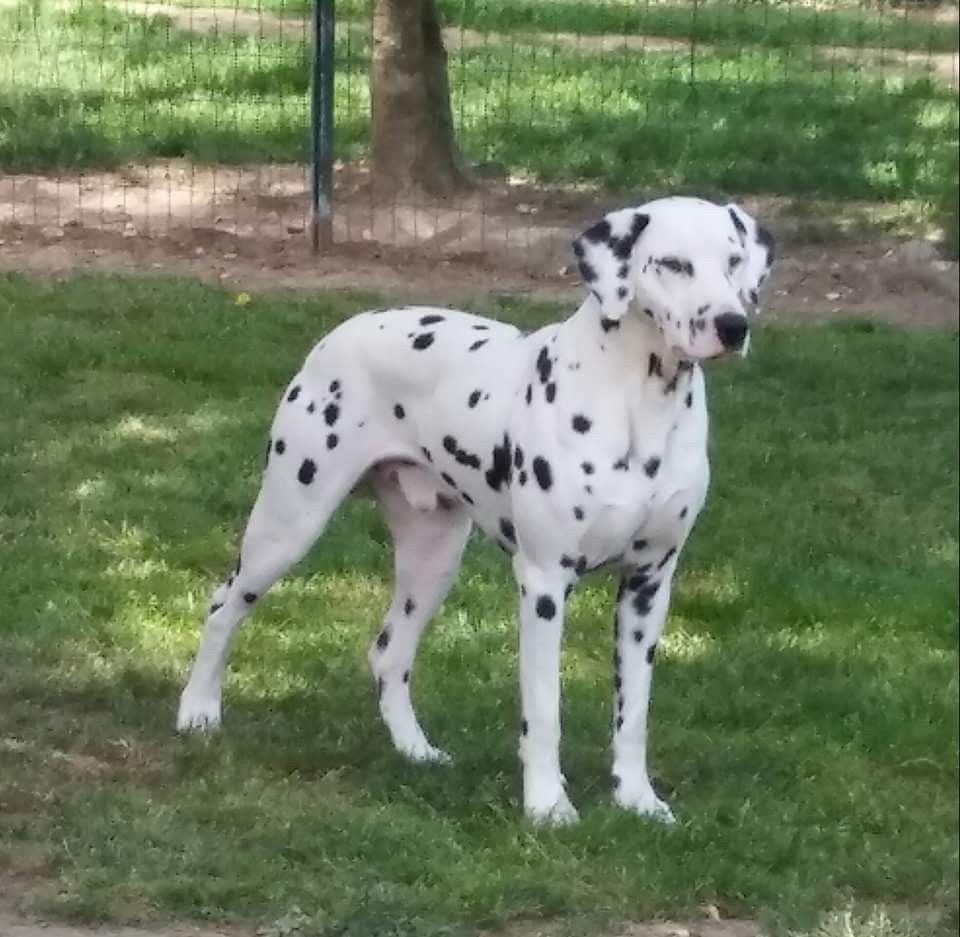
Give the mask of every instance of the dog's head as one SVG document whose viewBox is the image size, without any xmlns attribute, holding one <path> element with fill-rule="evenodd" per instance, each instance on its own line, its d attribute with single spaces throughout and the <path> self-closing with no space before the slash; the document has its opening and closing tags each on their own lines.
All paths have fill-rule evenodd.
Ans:
<svg viewBox="0 0 960 937">
<path fill-rule="evenodd" d="M 684 359 L 703 359 L 736 352 L 745 355 L 749 344 L 748 314 L 758 311 L 760 289 L 768 275 L 774 259 L 774 237 L 736 204 L 722 206 L 697 198 L 674 197 L 655 200 L 639 207 L 612 212 L 586 230 L 573 243 L 581 275 L 599 305 L 605 329 L 618 322 L 630 310 L 649 319 L 673 351 Z"/>
</svg>

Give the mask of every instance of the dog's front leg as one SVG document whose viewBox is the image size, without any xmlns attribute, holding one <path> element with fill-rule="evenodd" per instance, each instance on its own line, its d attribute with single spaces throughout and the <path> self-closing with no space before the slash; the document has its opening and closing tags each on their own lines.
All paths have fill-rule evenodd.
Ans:
<svg viewBox="0 0 960 937">
<path fill-rule="evenodd" d="M 577 813 L 567 796 L 559 756 L 560 730 L 560 667 L 565 591 L 569 578 L 558 563 L 555 570 L 548 571 L 517 554 L 514 561 L 514 569 L 520 589 L 520 671 L 522 711 L 520 754 L 523 766 L 523 784 L 524 806 L 527 816 L 536 822 L 560 825 L 576 821 Z"/>
<path fill-rule="evenodd" d="M 669 823 L 674 821 L 672 811 L 656 794 L 649 779 L 647 767 L 647 720 L 653 669 L 658 639 L 662 632 L 669 604 L 672 577 L 676 562 L 676 549 L 671 549 L 663 556 L 651 554 L 634 558 L 634 565 L 625 569 L 617 604 L 615 630 L 615 686 L 613 738 L 613 766 L 614 798 L 618 804 L 639 813 Z"/>
</svg>

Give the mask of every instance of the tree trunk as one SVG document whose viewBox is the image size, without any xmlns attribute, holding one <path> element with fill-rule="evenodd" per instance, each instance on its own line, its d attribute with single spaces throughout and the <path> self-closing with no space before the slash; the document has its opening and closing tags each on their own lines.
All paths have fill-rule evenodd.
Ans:
<svg viewBox="0 0 960 937">
<path fill-rule="evenodd" d="M 372 139 L 371 155 L 374 187 L 379 195 L 386 196 L 418 192 L 433 196 L 448 196 L 469 185 L 470 180 L 455 140 L 450 99 L 446 54 L 435 0 L 377 0 L 374 12 L 371 76 Z"/>
</svg>

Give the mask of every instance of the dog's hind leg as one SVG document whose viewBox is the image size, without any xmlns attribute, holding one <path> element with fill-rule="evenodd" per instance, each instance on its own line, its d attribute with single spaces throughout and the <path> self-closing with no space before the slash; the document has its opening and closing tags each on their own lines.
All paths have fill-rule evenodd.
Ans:
<svg viewBox="0 0 960 937">
<path fill-rule="evenodd" d="M 392 601 L 379 634 L 370 646 L 368 657 L 378 690 L 380 712 L 397 750 L 409 758 L 419 761 L 447 761 L 448 756 L 430 744 L 417 719 L 410 697 L 411 673 L 419 639 L 424 629 L 446 596 L 458 570 L 471 527 L 471 520 L 460 505 L 435 496 L 424 472 L 419 480 L 415 475 L 421 471 L 411 467 L 400 468 L 399 472 L 407 477 L 407 484 L 402 486 L 397 480 L 397 471 L 385 467 L 372 474 L 374 490 L 382 505 L 394 544 L 395 585 Z"/>
<path fill-rule="evenodd" d="M 188 681 L 181 696 L 177 720 L 178 731 L 213 728 L 220 724 L 222 684 L 231 642 L 238 628 L 270 587 L 304 556 L 321 533 L 330 517 L 365 469 L 365 463 L 358 454 L 344 452 L 317 467 L 310 459 L 292 461 L 282 457 L 272 458 L 248 523 L 235 572 L 214 593 L 203 630 L 199 649 Z"/>
</svg>

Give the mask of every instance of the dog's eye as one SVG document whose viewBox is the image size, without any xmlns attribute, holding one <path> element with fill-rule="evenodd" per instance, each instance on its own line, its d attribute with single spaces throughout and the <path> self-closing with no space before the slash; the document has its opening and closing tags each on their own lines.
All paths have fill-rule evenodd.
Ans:
<svg viewBox="0 0 960 937">
<path fill-rule="evenodd" d="M 683 260 L 676 257 L 663 257 L 656 261 L 657 265 L 666 269 L 674 273 L 684 275 L 690 277 L 694 276 L 694 269 L 692 263 L 687 260 Z"/>
<path fill-rule="evenodd" d="M 732 271 L 742 263 L 743 258 L 739 255 L 731 255 L 729 259 L 729 269 Z"/>
</svg>

